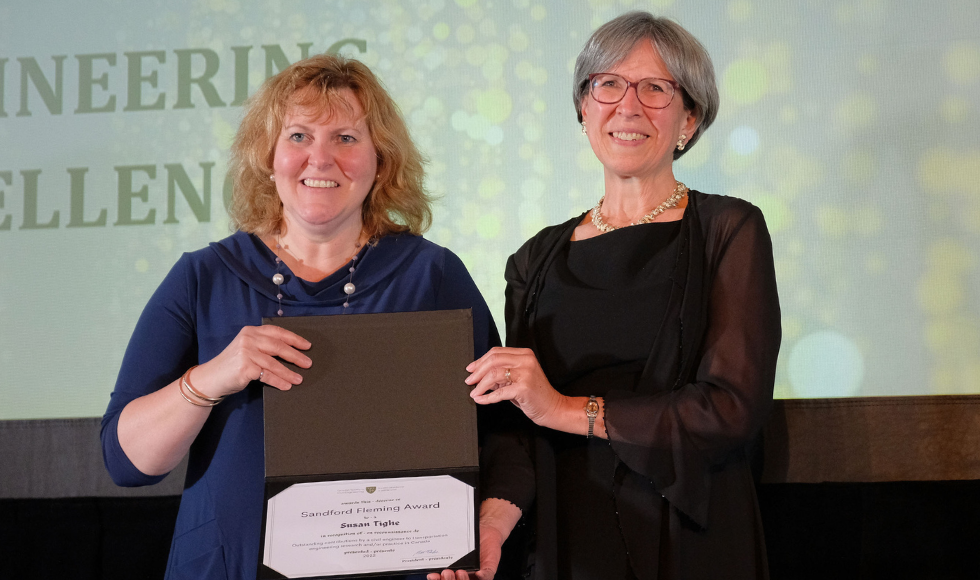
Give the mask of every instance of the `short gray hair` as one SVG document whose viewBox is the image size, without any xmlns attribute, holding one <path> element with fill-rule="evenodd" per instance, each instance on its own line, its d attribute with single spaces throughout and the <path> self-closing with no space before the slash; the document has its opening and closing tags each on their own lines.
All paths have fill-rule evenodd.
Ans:
<svg viewBox="0 0 980 580">
<path fill-rule="evenodd" d="M 716 118 L 720 102 L 711 58 L 702 44 L 684 28 L 672 20 L 656 17 L 645 11 L 631 11 L 604 24 L 594 32 L 577 58 L 574 73 L 573 97 L 579 122 L 583 121 L 581 110 L 583 100 L 589 92 L 588 77 L 590 73 L 605 72 L 626 58 L 638 43 L 644 40 L 650 40 L 667 66 L 668 71 L 680 86 L 685 108 L 693 113 L 699 124 L 694 134 L 688 140 L 684 151 L 674 150 L 674 160 L 690 149 Z"/>
</svg>

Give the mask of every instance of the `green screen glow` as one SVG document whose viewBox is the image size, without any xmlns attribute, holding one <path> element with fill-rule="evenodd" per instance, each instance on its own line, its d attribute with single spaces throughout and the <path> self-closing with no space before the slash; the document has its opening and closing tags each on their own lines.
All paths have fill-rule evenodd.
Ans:
<svg viewBox="0 0 980 580">
<path fill-rule="evenodd" d="M 720 117 L 697 145 L 674 166 L 678 178 L 699 191 L 743 197 L 763 209 L 772 233 L 785 332 L 775 389 L 778 398 L 977 393 L 980 374 L 980 5 L 973 0 L 783 2 L 776 0 L 581 0 L 557 2 L 522 0 L 347 1 L 175 0 L 166 3 L 34 1 L 0 5 L 0 419 L 98 416 L 104 411 L 129 334 L 149 296 L 180 254 L 230 234 L 224 206 L 228 149 L 240 118 L 242 102 L 265 78 L 306 55 L 332 50 L 364 60 L 379 75 L 399 104 L 417 142 L 429 159 L 427 185 L 440 198 L 429 238 L 461 255 L 502 327 L 505 258 L 539 229 L 585 211 L 602 196 L 602 171 L 576 121 L 570 86 L 574 58 L 595 27 L 626 10 L 644 9 L 673 18 L 701 39 L 713 57 L 722 98 Z"/>
</svg>

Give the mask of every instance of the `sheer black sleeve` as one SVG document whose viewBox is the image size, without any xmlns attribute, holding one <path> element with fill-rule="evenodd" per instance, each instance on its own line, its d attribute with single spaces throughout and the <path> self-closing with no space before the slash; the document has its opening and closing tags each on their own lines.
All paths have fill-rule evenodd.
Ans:
<svg viewBox="0 0 980 580">
<path fill-rule="evenodd" d="M 644 385 L 635 392 L 611 391 L 605 399 L 605 424 L 614 452 L 629 468 L 650 480 L 660 493 L 703 527 L 706 518 L 712 468 L 740 452 L 759 431 L 770 409 L 777 356 L 781 337 L 780 316 L 770 238 L 761 212 L 756 208 L 744 202 L 716 216 L 705 210 L 706 218 L 701 220 L 704 244 L 705 315 L 703 336 L 692 376 L 676 385 Z"/>
</svg>

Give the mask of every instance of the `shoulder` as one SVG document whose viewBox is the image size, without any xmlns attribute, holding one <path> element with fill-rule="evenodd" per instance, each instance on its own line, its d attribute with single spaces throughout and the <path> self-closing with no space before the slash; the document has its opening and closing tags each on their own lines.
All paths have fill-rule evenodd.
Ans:
<svg viewBox="0 0 980 580">
<path fill-rule="evenodd" d="M 772 244 L 763 213 L 758 207 L 747 201 L 730 196 L 706 194 L 694 191 L 695 197 L 696 212 L 703 238 L 706 252 L 711 262 L 716 263 L 725 256 L 732 245 L 736 244 L 754 254 L 771 256 Z"/>
<path fill-rule="evenodd" d="M 707 224 L 726 222 L 740 222 L 755 215 L 761 217 L 761 212 L 758 207 L 749 202 L 739 198 L 724 195 L 710 194 L 692 190 L 691 195 L 696 198 L 697 209 L 701 222 Z"/>
<path fill-rule="evenodd" d="M 509 262 L 523 272 L 527 271 L 531 265 L 542 259 L 557 245 L 563 241 L 570 239 L 572 232 L 581 221 L 585 213 L 569 219 L 563 223 L 545 227 L 525 242 L 511 257 Z"/>
<path fill-rule="evenodd" d="M 409 233 L 399 233 L 401 234 L 389 235 L 382 239 L 382 242 L 388 242 L 402 252 L 412 252 L 419 255 L 432 257 L 445 255 L 451 253 L 448 249 L 421 236 Z"/>
<path fill-rule="evenodd" d="M 518 251 L 539 252 L 544 249 L 552 247 L 561 240 L 570 236 L 573 229 L 580 223 L 583 218 L 584 214 L 582 214 L 571 218 L 565 222 L 558 224 L 546 227 L 541 230 L 524 243 Z"/>
<path fill-rule="evenodd" d="M 455 284 L 462 280 L 469 286 L 476 287 L 469 272 L 461 258 L 447 248 L 418 236 L 412 236 L 417 240 L 419 255 L 441 272 L 445 283 Z"/>
<path fill-rule="evenodd" d="M 376 243 L 375 251 L 379 254 L 383 254 L 387 260 L 406 261 L 413 264 L 440 267 L 451 257 L 457 257 L 451 251 L 446 248 L 426 239 L 421 236 L 408 233 L 402 233 L 385 236 Z"/>
<path fill-rule="evenodd" d="M 174 266 L 190 267 L 195 269 L 212 267 L 221 264 L 224 258 L 234 257 L 239 260 L 255 253 L 255 241 L 251 234 L 239 231 L 223 239 L 213 242 L 202 248 L 184 253 Z"/>
<path fill-rule="evenodd" d="M 414 234 L 404 233 L 382 237 L 371 251 L 375 254 L 371 259 L 378 269 L 376 273 L 381 279 L 394 276 L 419 281 L 428 280 L 430 284 L 441 284 L 452 281 L 460 277 L 470 280 L 470 276 L 461 259 L 447 248 Z"/>
<path fill-rule="evenodd" d="M 231 235 L 225 238 L 211 243 L 206 247 L 194 252 L 189 253 L 190 258 L 199 262 L 208 262 L 216 259 L 226 262 L 230 259 L 242 262 L 249 262 L 257 260 L 268 263 L 269 259 L 267 255 L 263 255 L 262 250 L 266 245 L 255 235 L 241 231 L 237 231 Z"/>
<path fill-rule="evenodd" d="M 739 198 L 724 195 L 708 194 L 692 190 L 691 194 L 695 200 L 697 216 L 702 230 L 707 238 L 714 238 L 729 239 L 734 236 L 747 224 L 754 229 L 766 230 L 765 219 L 762 212 L 758 207 L 747 201 Z"/>
<path fill-rule="evenodd" d="M 256 262 L 262 263 L 254 258 L 256 252 L 255 243 L 250 234 L 239 232 L 226 238 L 199 249 L 183 253 L 174 264 L 154 294 L 155 299 L 171 299 L 192 300 L 203 286 L 216 290 L 241 278 L 237 274 L 255 269 Z"/>
<path fill-rule="evenodd" d="M 435 309 L 473 308 L 484 316 L 489 316 L 485 302 L 463 261 L 449 249 L 419 236 L 406 233 L 384 237 L 378 243 L 379 257 L 383 258 L 391 269 L 386 276 L 410 285 L 416 290 L 429 289 L 435 293 Z"/>
</svg>

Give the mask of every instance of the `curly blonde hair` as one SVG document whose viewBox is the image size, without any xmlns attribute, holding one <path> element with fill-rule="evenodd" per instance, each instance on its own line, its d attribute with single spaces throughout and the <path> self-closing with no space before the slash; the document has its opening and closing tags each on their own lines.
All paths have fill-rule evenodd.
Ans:
<svg viewBox="0 0 980 580">
<path fill-rule="evenodd" d="M 424 158 L 414 144 L 397 106 L 376 77 L 363 63 L 337 55 L 321 54 L 295 63 L 266 81 L 261 88 L 245 105 L 245 114 L 232 146 L 231 172 L 234 176 L 234 188 L 229 213 L 236 229 L 261 235 L 272 233 L 282 226 L 283 206 L 271 178 L 276 144 L 287 111 L 293 106 L 310 107 L 317 113 L 328 114 L 348 106 L 337 91 L 347 88 L 354 93 L 364 111 L 366 123 L 378 156 L 378 176 L 362 207 L 363 231 L 373 238 L 404 231 L 419 235 L 431 226 L 431 198 L 424 190 Z"/>
</svg>

